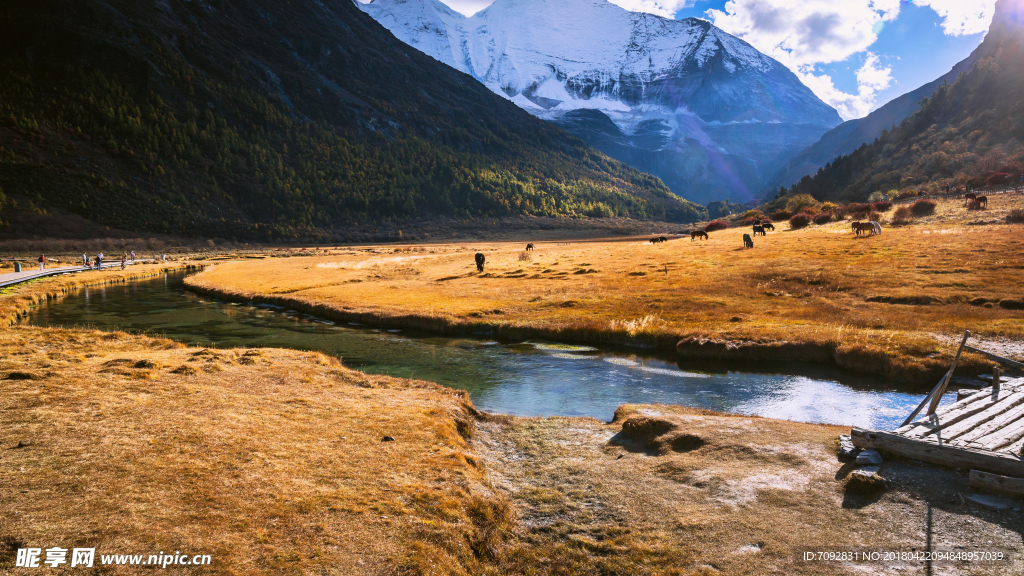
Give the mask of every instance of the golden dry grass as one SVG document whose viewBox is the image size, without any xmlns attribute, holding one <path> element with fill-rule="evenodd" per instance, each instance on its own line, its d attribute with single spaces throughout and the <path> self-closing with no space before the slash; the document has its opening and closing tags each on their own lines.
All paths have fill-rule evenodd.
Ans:
<svg viewBox="0 0 1024 576">
<path fill-rule="evenodd" d="M 755 241 L 755 249 L 742 249 L 743 228 L 715 232 L 707 242 L 678 239 L 654 246 L 642 240 L 538 243 L 536 251 L 523 252 L 523 243 L 476 244 L 352 249 L 343 255 L 222 263 L 188 280 L 191 286 L 230 297 L 282 302 L 321 314 L 432 328 L 491 329 L 510 336 L 540 335 L 577 341 L 639 341 L 670 349 L 679 341 L 788 342 L 829 347 L 837 363 L 898 381 L 929 381 L 948 366 L 951 354 L 944 341 L 969 329 L 984 338 L 1024 338 L 1024 310 L 1001 308 L 1000 302 L 1020 300 L 1024 239 L 1020 225 L 970 225 L 980 214 L 965 211 L 959 201 L 940 201 L 938 213 L 908 226 L 888 227 L 880 237 L 855 238 L 846 221 L 795 231 L 779 230 Z M 993 197 L 990 210 L 980 215 L 991 219 L 1022 202 L 1020 196 Z M 968 357 L 963 369 L 976 372 L 989 368 L 980 358 Z M 479 250 L 487 255 L 486 272 L 477 274 L 472 257 Z"/>
<path fill-rule="evenodd" d="M 417 573 L 460 574 L 473 567 L 491 537 L 473 519 L 482 514 L 502 518 L 502 499 L 490 493 L 465 438 L 472 430 L 472 408 L 462 393 L 424 382 L 369 376 L 342 367 L 338 361 L 320 354 L 278 350 L 211 350 L 188 348 L 167 340 L 81 330 L 14 328 L 0 331 L 0 486 L 0 533 L 5 547 L 96 546 L 97 553 L 156 554 L 160 551 L 211 554 L 214 563 L 203 574 L 334 574 Z M 12 549 L 0 553 L 0 571 L 13 568 Z"/>
<path fill-rule="evenodd" d="M 363 375 L 321 354 L 279 350 L 212 350 L 185 347 L 167 340 L 95 331 L 15 327 L 0 330 L 0 569 L 10 570 L 15 547 L 96 546 L 100 553 L 199 552 L 213 556 L 212 568 L 185 572 L 227 574 L 720 574 L 848 574 L 842 567 L 793 562 L 794 548 L 844 545 L 921 547 L 932 530 L 933 546 L 992 542 L 1022 555 L 1020 515 L 990 514 L 949 502 L 953 490 L 964 490 L 965 479 L 955 473 L 911 463 L 888 462 L 885 472 L 892 490 L 874 500 L 845 494 L 848 466 L 835 461 L 835 439 L 841 428 L 718 414 L 669 406 L 625 406 L 608 425 L 591 419 L 488 417 L 477 423 L 466 395 L 430 383 Z M 622 424 L 634 416 L 652 417 L 677 427 L 661 437 L 622 436 Z M 52 279 L 0 296 L 0 301 L 55 293 Z M 1006 565 L 961 573 L 1002 574 Z"/>
</svg>

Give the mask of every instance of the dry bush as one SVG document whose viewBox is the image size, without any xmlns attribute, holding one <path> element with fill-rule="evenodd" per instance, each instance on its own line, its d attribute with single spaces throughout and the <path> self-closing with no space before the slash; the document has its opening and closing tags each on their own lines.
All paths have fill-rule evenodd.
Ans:
<svg viewBox="0 0 1024 576">
<path fill-rule="evenodd" d="M 891 201 L 879 201 L 873 203 L 873 207 L 876 211 L 881 212 L 886 212 L 892 208 L 893 204 Z"/>
<path fill-rule="evenodd" d="M 524 262 L 532 261 L 532 255 L 527 251 L 521 251 L 518 257 L 518 260 Z"/>
<path fill-rule="evenodd" d="M 795 230 L 800 229 L 805 227 L 809 224 L 811 220 L 811 216 L 807 214 L 803 213 L 799 213 L 790 218 L 789 221 L 790 228 Z"/>
<path fill-rule="evenodd" d="M 776 222 L 779 222 L 787 220 L 793 216 L 793 212 L 786 210 L 777 210 L 771 214 L 771 219 Z"/>
<path fill-rule="evenodd" d="M 705 232 L 711 232 L 715 231 L 724 230 L 728 228 L 729 224 L 722 220 L 716 220 L 708 223 L 705 227 Z"/>
<path fill-rule="evenodd" d="M 895 224 L 904 224 L 908 223 L 912 220 L 914 215 L 910 208 L 906 206 L 901 206 L 893 213 L 892 222 Z"/>
<path fill-rule="evenodd" d="M 819 225 L 823 225 L 831 222 L 832 218 L 832 214 L 827 212 L 823 212 L 814 216 L 813 220 L 815 224 Z"/>
<path fill-rule="evenodd" d="M 916 216 L 925 216 L 934 214 L 936 206 L 936 202 L 928 199 L 919 199 L 910 205 L 910 211 Z"/>
<path fill-rule="evenodd" d="M 1006 217 L 1006 223 L 1024 223 L 1024 209 L 1016 208 L 1011 210 L 1010 210 Z"/>
<path fill-rule="evenodd" d="M 785 209 L 794 213 L 799 212 L 806 208 L 810 208 L 816 212 L 816 208 L 821 203 L 809 194 L 797 194 L 787 199 L 786 207 Z"/>
</svg>

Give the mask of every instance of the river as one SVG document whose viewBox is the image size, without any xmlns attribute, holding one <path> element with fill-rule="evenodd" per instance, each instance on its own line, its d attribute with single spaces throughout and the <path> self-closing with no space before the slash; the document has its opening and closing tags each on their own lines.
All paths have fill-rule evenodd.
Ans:
<svg viewBox="0 0 1024 576">
<path fill-rule="evenodd" d="M 674 404 L 799 421 L 885 429 L 896 428 L 924 396 L 892 391 L 875 379 L 856 376 L 831 368 L 811 365 L 770 366 L 728 365 L 701 363 L 682 366 L 649 350 L 606 350 L 541 341 L 501 342 L 480 338 L 455 337 L 334 322 L 282 308 L 225 302 L 186 291 L 183 272 L 124 284 L 83 288 L 62 299 L 45 302 L 33 308 L 25 321 L 34 326 L 90 327 L 161 335 L 187 344 L 220 347 L 275 347 L 319 351 L 341 358 L 345 365 L 369 373 L 428 380 L 470 392 L 474 405 L 485 411 L 526 416 L 590 416 L 609 421 L 616 407 L 625 403 Z M 952 402 L 956 396 L 950 393 L 943 402 Z"/>
</svg>

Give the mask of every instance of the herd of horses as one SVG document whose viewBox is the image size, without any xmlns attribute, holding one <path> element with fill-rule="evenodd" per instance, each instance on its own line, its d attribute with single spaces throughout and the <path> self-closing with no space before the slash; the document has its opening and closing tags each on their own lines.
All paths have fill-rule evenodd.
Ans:
<svg viewBox="0 0 1024 576">
<path fill-rule="evenodd" d="M 854 221 L 851 225 L 852 230 L 858 237 L 865 233 L 869 235 L 881 234 L 881 226 L 876 222 L 864 222 Z M 969 208 L 987 208 L 988 198 L 984 195 L 978 195 L 972 192 L 966 192 L 964 196 L 965 206 Z M 775 227 L 770 220 L 754 220 L 752 226 L 753 237 L 766 236 L 768 230 L 775 231 Z M 709 236 L 706 230 L 695 230 L 690 232 L 691 242 L 701 239 L 708 240 Z M 484 254 L 479 252 L 474 256 L 479 273 L 484 271 L 485 259 Z M 750 234 L 745 233 L 743 237 L 744 248 L 754 248 L 753 239 Z M 660 236 L 649 239 L 650 244 L 655 244 L 667 242 L 668 238 L 664 236 Z M 534 243 L 529 243 L 525 246 L 527 251 L 531 251 L 535 249 Z"/>
<path fill-rule="evenodd" d="M 978 195 L 972 192 L 964 193 L 965 205 L 966 207 L 974 209 L 987 208 L 987 204 L 988 200 L 986 195 Z"/>
</svg>

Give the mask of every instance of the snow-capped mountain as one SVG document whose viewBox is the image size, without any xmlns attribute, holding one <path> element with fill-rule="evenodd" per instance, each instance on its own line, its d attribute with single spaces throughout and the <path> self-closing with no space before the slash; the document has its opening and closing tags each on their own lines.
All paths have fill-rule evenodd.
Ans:
<svg viewBox="0 0 1024 576">
<path fill-rule="evenodd" d="M 842 121 L 836 111 L 821 101 L 784 66 L 736 38 L 700 19 L 674 20 L 626 10 L 604 0 L 496 0 L 492 5 L 468 19 L 437 0 L 375 0 L 360 7 L 400 39 L 442 62 L 468 74 L 535 115 L 554 122 L 613 157 L 659 176 L 678 194 L 701 203 L 724 198 L 745 201 L 792 156 Z"/>
</svg>

